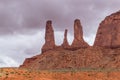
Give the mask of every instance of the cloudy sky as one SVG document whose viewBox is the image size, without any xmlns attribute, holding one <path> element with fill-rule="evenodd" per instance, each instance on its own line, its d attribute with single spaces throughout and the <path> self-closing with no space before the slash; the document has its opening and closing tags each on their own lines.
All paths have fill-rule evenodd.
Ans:
<svg viewBox="0 0 120 80">
<path fill-rule="evenodd" d="M 62 43 L 63 39 L 64 29 L 69 29 L 68 39 L 70 43 L 72 42 L 73 38 L 73 23 L 76 18 L 80 19 L 83 27 L 84 37 L 85 40 L 91 45 L 93 44 L 96 32 L 100 22 L 108 15 L 109 15 L 114 12 L 119 11 L 120 5 L 120 0 L 0 0 L 0 67 L 16 67 L 23 63 L 24 59 L 40 53 L 41 52 L 41 48 L 44 42 L 44 35 L 45 23 L 48 19 L 53 21 L 53 25 L 55 32 L 55 36 L 56 44 L 59 45 Z"/>
</svg>

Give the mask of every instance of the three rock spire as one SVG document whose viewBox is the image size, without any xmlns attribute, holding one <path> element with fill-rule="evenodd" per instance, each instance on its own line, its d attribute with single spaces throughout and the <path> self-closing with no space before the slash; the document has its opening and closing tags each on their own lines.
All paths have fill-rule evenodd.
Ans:
<svg viewBox="0 0 120 80">
<path fill-rule="evenodd" d="M 83 33 L 81 24 L 79 19 L 76 19 L 74 22 L 74 39 L 71 46 L 69 44 L 67 38 L 67 34 L 68 30 L 66 28 L 65 30 L 63 44 L 61 46 L 62 48 L 67 49 L 76 50 L 77 49 L 89 47 L 89 45 L 84 41 L 83 37 Z M 54 36 L 54 31 L 52 25 L 52 20 L 51 22 L 50 20 L 46 22 L 46 26 L 45 37 L 45 43 L 42 48 L 42 53 L 46 51 L 51 50 L 55 48 L 56 48 Z"/>
</svg>

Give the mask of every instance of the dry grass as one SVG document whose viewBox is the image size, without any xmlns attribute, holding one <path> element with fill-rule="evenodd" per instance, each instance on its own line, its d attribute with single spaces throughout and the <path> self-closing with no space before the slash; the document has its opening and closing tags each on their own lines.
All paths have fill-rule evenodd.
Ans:
<svg viewBox="0 0 120 80">
<path fill-rule="evenodd" d="M 1 68 L 0 71 L 0 80 L 120 80 L 120 75 L 119 77 L 120 71 L 120 69 L 92 69 L 88 68 L 74 69 L 63 69 L 59 70 L 61 69 L 57 70 L 34 70 L 26 69 L 10 68 Z"/>
</svg>

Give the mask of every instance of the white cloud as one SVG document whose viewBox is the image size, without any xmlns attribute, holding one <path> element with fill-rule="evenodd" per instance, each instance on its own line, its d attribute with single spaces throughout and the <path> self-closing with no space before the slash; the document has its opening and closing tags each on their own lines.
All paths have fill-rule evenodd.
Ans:
<svg viewBox="0 0 120 80">
<path fill-rule="evenodd" d="M 64 36 L 64 32 L 62 31 L 55 31 L 55 41 L 57 45 L 61 45 L 63 42 Z M 72 44 L 73 39 L 73 35 L 68 32 L 67 38 L 70 45 L 71 44 Z"/>
<path fill-rule="evenodd" d="M 91 46 L 94 44 L 95 36 L 96 35 L 92 34 L 88 37 L 84 37 L 84 40 Z"/>
<path fill-rule="evenodd" d="M 4 56 L 0 55 L 0 67 L 18 67 L 19 65 L 15 60 L 10 57 L 6 56 Z"/>
<path fill-rule="evenodd" d="M 22 34 L 16 35 L 11 35 L 0 37 L 0 45 L 1 43 L 0 48 L 0 57 L 1 55 L 0 60 L 0 62 L 2 62 L 0 66 L 1 67 L 9 67 L 9 65 L 12 66 L 17 66 L 23 63 L 24 59 L 28 57 L 31 57 L 37 54 L 40 54 L 40 48 L 42 47 L 44 40 L 44 35 L 43 37 L 44 30 L 40 31 L 38 33 L 31 35 L 20 35 Z M 11 62 L 8 61 L 10 60 Z"/>
</svg>

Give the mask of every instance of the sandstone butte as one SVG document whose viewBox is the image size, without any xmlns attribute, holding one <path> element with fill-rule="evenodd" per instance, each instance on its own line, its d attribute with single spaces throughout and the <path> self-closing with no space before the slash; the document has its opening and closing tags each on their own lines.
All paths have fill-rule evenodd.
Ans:
<svg viewBox="0 0 120 80">
<path fill-rule="evenodd" d="M 99 26 L 96 37 L 95 41 L 94 46 L 97 46 L 109 48 L 120 48 L 120 11 L 119 11 L 115 13 L 114 13 L 109 16 L 106 17 L 105 20 L 102 21 Z"/>
<path fill-rule="evenodd" d="M 42 48 L 42 53 L 39 55 L 31 57 L 33 58 L 28 58 L 24 61 L 23 65 L 20 66 L 20 68 L 40 69 L 64 69 L 84 68 L 120 68 L 120 25 L 119 27 L 120 21 L 120 12 L 116 12 L 108 16 L 100 23 L 96 36 L 95 41 L 93 46 L 90 46 L 84 41 L 83 36 L 83 32 L 81 23 L 79 19 L 76 19 L 74 22 L 74 27 L 73 25 L 74 33 L 74 38 L 72 43 L 70 46 L 67 40 L 67 31 L 69 30 L 65 30 L 64 36 L 63 43 L 61 46 L 57 46 L 55 45 L 54 36 L 54 31 L 52 27 L 52 21 L 49 22 L 51 23 L 48 23 L 49 21 L 46 22 L 45 43 Z M 48 46 L 49 45 L 51 46 Z"/>
<path fill-rule="evenodd" d="M 54 34 L 54 30 L 52 26 L 52 22 L 53 21 L 49 20 L 46 22 L 45 39 L 45 43 L 41 49 L 42 53 L 38 55 L 34 56 L 30 58 L 25 59 L 24 63 L 18 68 L 8 69 L 7 70 L 9 71 L 6 71 L 6 69 L 1 69 L 0 72 L 0 79 L 7 80 L 17 80 L 21 79 L 30 80 L 120 80 L 120 75 L 119 77 L 120 71 L 120 25 L 120 11 L 117 12 L 112 14 L 106 17 L 99 25 L 94 44 L 93 46 L 89 46 L 88 43 L 85 42 L 83 38 L 83 32 L 81 23 L 79 19 L 76 19 L 74 22 L 74 27 L 73 25 L 74 31 L 74 39 L 71 46 L 68 42 L 67 39 L 67 31 L 69 30 L 65 30 L 63 42 L 60 46 L 57 46 L 55 43 Z M 11 69 L 13 70 L 15 70 L 11 72 Z M 64 72 L 67 70 L 68 70 L 68 72 Z M 17 73 L 15 74 L 13 74 L 13 72 Z M 8 75 L 7 77 L 6 79 L 6 75 Z M 108 70 L 109 68 L 110 70 L 110 71 Z M 86 70 L 89 69 L 91 70 Z M 81 70 L 82 68 L 82 72 Z M 100 72 L 99 70 L 100 68 Z M 43 69 L 43 73 L 42 71 Z"/>
</svg>

